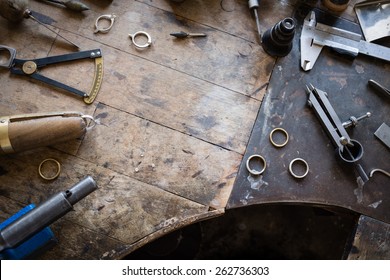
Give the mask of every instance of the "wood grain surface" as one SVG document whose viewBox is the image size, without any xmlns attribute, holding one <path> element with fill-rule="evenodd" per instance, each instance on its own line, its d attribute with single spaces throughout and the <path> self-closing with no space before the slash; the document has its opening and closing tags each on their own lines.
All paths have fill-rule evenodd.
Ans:
<svg viewBox="0 0 390 280">
<path fill-rule="evenodd" d="M 216 217 L 223 214 L 232 190 L 277 59 L 266 54 L 259 44 L 255 21 L 248 8 L 246 0 L 186 0 L 181 3 L 165 0 L 128 0 L 100 1 L 84 0 L 91 10 L 78 13 L 37 1 L 30 1 L 30 8 L 40 20 L 49 24 L 56 32 L 74 42 L 83 50 L 100 48 L 103 54 L 104 68 L 103 84 L 95 102 L 88 106 L 78 97 L 25 77 L 11 75 L 8 69 L 0 68 L 0 116 L 29 113 L 75 111 L 95 117 L 97 125 L 81 139 L 11 155 L 0 156 L 0 220 L 4 220 L 24 206 L 31 203 L 39 204 L 53 194 L 67 189 L 87 175 L 91 175 L 97 182 L 99 189 L 74 206 L 75 210 L 53 224 L 52 228 L 59 243 L 39 257 L 45 259 L 117 259 L 171 231 L 201 220 Z M 60 37 L 28 18 L 19 24 L 10 23 L 0 17 L 0 44 L 17 49 L 17 58 L 29 59 L 69 53 L 77 50 Z M 94 64 L 89 59 L 44 67 L 40 70 L 42 74 L 87 92 L 93 80 Z M 284 18 L 293 15 L 298 0 L 264 1 L 259 13 L 263 32 Z M 38 166 L 45 158 L 56 158 L 61 164 L 61 175 L 54 181 L 46 182 L 38 176 Z M 113 28 L 106 34 L 93 32 L 96 19 L 103 14 L 116 14 Z M 150 33 L 153 42 L 149 48 L 140 50 L 131 43 L 129 35 L 141 30 Z M 206 33 L 207 37 L 178 40 L 168 34 L 180 31 Z M 312 6 L 320 6 L 319 1 L 303 1 Z M 343 15 L 351 18 L 353 10 L 349 8 Z"/>
</svg>

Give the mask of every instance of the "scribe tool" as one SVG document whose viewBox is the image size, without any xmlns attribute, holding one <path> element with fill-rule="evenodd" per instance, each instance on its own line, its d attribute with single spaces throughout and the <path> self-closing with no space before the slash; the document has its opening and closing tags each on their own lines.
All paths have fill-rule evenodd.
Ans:
<svg viewBox="0 0 390 280">
<path fill-rule="evenodd" d="M 262 39 L 262 34 L 260 24 L 258 13 L 259 5 L 259 0 L 249 0 L 248 2 L 249 8 L 252 12 L 253 11 L 255 18 L 257 27 L 260 40 L 261 43 Z"/>
<path fill-rule="evenodd" d="M 191 37 L 206 37 L 207 35 L 203 33 L 188 33 L 181 31 L 179 32 L 170 33 L 170 35 L 180 39 Z"/>
<path fill-rule="evenodd" d="M 353 164 L 361 179 L 363 184 L 369 180 L 368 176 L 361 165 L 357 162 L 362 158 L 364 152 L 363 147 L 358 141 L 350 138 L 345 128 L 352 126 L 355 127 L 360 120 L 372 116 L 369 112 L 360 117 L 351 117 L 347 122 L 342 122 L 327 98 L 327 93 L 311 85 L 305 87 L 308 95 L 308 105 L 313 108 L 323 127 L 337 150 L 339 158 L 346 164 Z"/>
</svg>

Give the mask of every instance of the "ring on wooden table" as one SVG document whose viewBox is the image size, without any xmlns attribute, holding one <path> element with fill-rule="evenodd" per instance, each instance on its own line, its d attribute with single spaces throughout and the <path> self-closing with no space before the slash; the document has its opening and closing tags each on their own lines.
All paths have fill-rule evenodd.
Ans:
<svg viewBox="0 0 390 280">
<path fill-rule="evenodd" d="M 114 23 L 116 16 L 117 15 L 112 14 L 108 14 L 106 15 L 102 15 L 97 18 L 95 24 L 95 29 L 94 33 L 102 32 L 103 33 L 107 33 L 112 27 Z M 110 25 L 107 27 L 99 27 L 99 21 L 103 19 L 108 20 L 110 21 Z"/>
<path fill-rule="evenodd" d="M 40 177 L 46 180 L 52 180 L 56 179 L 59 175 L 61 170 L 61 166 L 59 162 L 57 160 L 50 158 L 43 160 L 40 164 L 38 170 Z M 57 168 L 56 172 L 53 176 L 49 177 L 43 174 L 42 169 L 42 168 L 46 162 L 54 162 L 56 164 Z"/>
<path fill-rule="evenodd" d="M 139 31 L 133 34 L 129 34 L 130 39 L 131 37 L 132 42 L 136 47 L 141 49 L 146 48 L 150 46 L 152 42 L 151 37 L 147 32 L 143 31 Z M 136 37 L 141 35 L 141 36 L 145 36 L 147 38 L 147 42 L 146 43 L 141 45 L 141 44 L 136 43 Z"/>
</svg>

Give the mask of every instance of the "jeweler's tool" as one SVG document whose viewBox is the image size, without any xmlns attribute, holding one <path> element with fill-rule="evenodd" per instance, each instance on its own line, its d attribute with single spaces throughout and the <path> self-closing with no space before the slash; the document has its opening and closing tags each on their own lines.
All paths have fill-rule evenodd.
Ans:
<svg viewBox="0 0 390 280">
<path fill-rule="evenodd" d="M 390 96 L 390 89 L 388 89 L 383 86 L 377 82 L 371 79 L 368 82 L 370 86 L 371 86 L 378 91 L 388 96 L 389 98 Z"/>
<path fill-rule="evenodd" d="M 390 149 L 390 128 L 386 123 L 382 123 L 380 127 L 375 131 L 374 135 L 385 145 Z"/>
<path fill-rule="evenodd" d="M 390 48 L 385 47 L 380 45 L 367 42 L 363 40 L 361 35 L 356 33 L 326 25 L 316 22 L 315 11 L 311 11 L 304 20 L 300 41 L 301 47 L 301 67 L 306 71 L 312 69 L 324 46 L 331 47 L 340 50 L 353 56 L 357 56 L 359 53 L 378 58 L 386 61 L 390 61 Z"/>
<path fill-rule="evenodd" d="M 84 102 L 88 104 L 92 103 L 96 97 L 102 83 L 103 73 L 103 64 L 102 53 L 100 49 L 89 50 L 62 55 L 50 56 L 44 58 L 32 59 L 28 60 L 16 59 L 16 50 L 9 47 L 0 45 L 0 53 L 3 51 L 8 53 L 9 60 L 8 60 L 3 63 L 0 62 L 0 67 L 9 68 L 12 74 L 23 75 L 40 81 L 75 94 L 84 98 Z M 72 61 L 80 59 L 87 59 L 85 58 L 95 59 L 95 74 L 92 87 L 89 93 L 86 93 L 57 81 L 44 76 L 38 73 L 38 69 L 48 65 L 64 62 Z"/>
<path fill-rule="evenodd" d="M 77 45 L 68 39 L 64 37 L 40 21 L 34 16 L 32 11 L 28 8 L 29 0 L 0 0 L 0 15 L 6 19 L 11 22 L 15 22 L 16 23 L 21 21 L 25 18 L 31 19 L 44 27 L 74 46 L 78 49 L 80 48 Z"/>
<path fill-rule="evenodd" d="M 0 155 L 19 152 L 40 147 L 52 145 L 57 143 L 81 138 L 87 131 L 93 127 L 95 123 L 93 118 L 90 116 L 75 112 L 64 112 L 60 113 L 40 113 L 9 116 L 0 116 Z"/>
<path fill-rule="evenodd" d="M 252 12 L 253 11 L 255 18 L 258 32 L 259 36 L 260 42 L 262 41 L 262 35 L 259 18 L 258 14 L 259 4 L 260 0 L 249 0 L 248 2 L 249 8 Z"/>
<path fill-rule="evenodd" d="M 191 37 L 207 37 L 207 35 L 203 33 L 188 33 L 181 31 L 179 32 L 170 33 L 170 35 L 180 39 Z"/>
<path fill-rule="evenodd" d="M 363 168 L 358 162 L 362 157 L 364 152 L 363 147 L 358 141 L 350 138 L 345 128 L 351 126 L 356 126 L 359 121 L 372 115 L 369 112 L 361 117 L 350 117 L 349 121 L 342 123 L 329 101 L 327 97 L 327 93 L 311 85 L 305 87 L 308 95 L 308 105 L 313 108 L 316 114 L 336 149 L 337 149 L 339 157 L 345 163 L 353 164 L 363 183 L 367 182 L 369 179 Z"/>
<path fill-rule="evenodd" d="M 66 191 L 62 191 L 54 195 L 45 201 L 44 202 L 10 223 L 0 230 L 0 249 L 1 255 L 6 254 L 6 250 L 14 249 L 28 241 L 37 234 L 72 210 L 75 204 L 93 192 L 98 188 L 96 183 L 91 176 L 88 176 L 76 184 Z"/>
<path fill-rule="evenodd" d="M 78 1 L 72 0 L 65 1 L 51 0 L 38 0 L 36 1 L 43 2 L 48 2 L 56 4 L 61 5 L 68 9 L 79 12 L 85 11 L 90 9 L 88 6 Z"/>
</svg>

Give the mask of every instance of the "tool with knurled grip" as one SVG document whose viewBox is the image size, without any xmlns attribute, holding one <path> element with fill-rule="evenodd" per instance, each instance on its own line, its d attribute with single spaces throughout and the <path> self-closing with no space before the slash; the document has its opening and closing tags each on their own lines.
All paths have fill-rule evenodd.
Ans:
<svg viewBox="0 0 390 280">
<path fill-rule="evenodd" d="M 50 56 L 43 58 L 25 60 L 25 59 L 16 59 L 16 50 L 6 46 L 0 45 L 0 52 L 6 52 L 9 59 L 1 64 L 0 60 L 0 67 L 9 68 L 11 73 L 14 74 L 27 76 L 31 78 L 75 94 L 83 98 L 85 103 L 90 104 L 93 102 L 97 95 L 101 85 L 103 76 L 103 65 L 102 52 L 100 49 L 96 49 L 71 53 L 62 55 Z M 38 71 L 39 69 L 49 65 L 65 62 L 73 61 L 81 59 L 89 59 L 95 59 L 95 74 L 91 89 L 89 93 L 84 92 L 60 82 L 42 75 Z"/>
<path fill-rule="evenodd" d="M 342 123 L 328 99 L 327 93 L 311 85 L 308 86 L 306 86 L 306 91 L 308 95 L 308 105 L 313 108 L 323 127 L 337 150 L 339 158 L 346 164 L 353 164 L 361 180 L 358 180 L 363 183 L 363 184 L 369 180 L 368 176 L 361 165 L 357 162 L 362 158 L 364 152 L 363 147 L 357 140 L 351 139 L 346 130 L 349 127 L 355 127 L 360 120 L 371 116 L 370 111 L 360 117 L 351 116 L 348 121 Z"/>
</svg>

